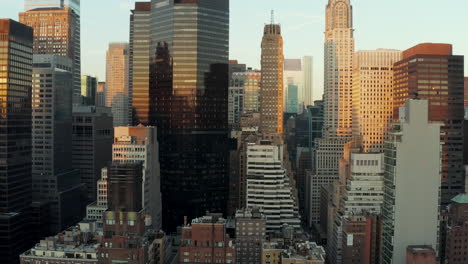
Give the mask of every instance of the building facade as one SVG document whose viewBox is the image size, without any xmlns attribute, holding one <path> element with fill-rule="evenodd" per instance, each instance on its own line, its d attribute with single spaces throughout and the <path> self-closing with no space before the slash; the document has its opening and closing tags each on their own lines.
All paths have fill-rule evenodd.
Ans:
<svg viewBox="0 0 468 264">
<path fill-rule="evenodd" d="M 106 105 L 105 92 L 106 94 L 106 83 L 104 82 L 98 82 L 96 94 L 96 99 L 95 106 L 105 107 Z"/>
<path fill-rule="evenodd" d="M 73 99 L 74 103 L 80 103 L 81 85 L 81 44 L 80 21 L 80 4 L 79 0 L 65 0 L 67 1 L 57 0 L 48 1 L 40 0 L 25 0 L 25 12 L 19 13 L 19 18 L 20 22 L 34 28 L 34 43 L 33 54 L 53 54 L 68 57 L 72 62 L 73 88 Z"/>
<path fill-rule="evenodd" d="M 81 182 L 86 185 L 86 201 L 89 203 L 96 201 L 96 183 L 100 178 L 101 169 L 107 165 L 112 159 L 113 127 L 113 122 L 111 109 L 106 107 L 86 106 L 73 106 L 72 141 L 72 168 L 79 170 Z"/>
<path fill-rule="evenodd" d="M 105 92 L 106 106 L 112 108 L 113 122 L 113 126 L 126 126 L 130 124 L 130 95 L 128 77 L 129 79 L 129 47 L 128 43 L 110 43 L 106 55 L 106 87 Z"/>
<path fill-rule="evenodd" d="M 466 247 L 468 246 L 467 240 L 468 238 L 468 194 L 460 194 L 452 199 L 452 203 L 450 204 L 448 210 L 448 214 L 446 242 L 445 254 L 447 263 L 451 263 L 458 264 L 464 263 L 468 261 L 468 257 L 466 255 L 468 251 Z"/>
<path fill-rule="evenodd" d="M 33 113 L 32 117 L 33 127 L 32 147 L 33 151 L 32 161 L 33 189 L 33 199 L 50 203 L 50 229 L 52 233 L 56 233 L 81 220 L 83 206 L 81 196 L 83 186 L 81 185 L 79 171 L 72 169 L 72 126 L 73 66 L 72 62 L 68 57 L 57 55 L 34 55 L 33 59 L 32 92 L 33 101 L 32 105 Z"/>
<path fill-rule="evenodd" d="M 408 246 L 407 249 L 407 254 L 406 263 L 409 264 L 435 264 L 439 263 L 435 250 L 430 246 L 422 245 L 418 246 L 414 245 L 416 246 Z"/>
<path fill-rule="evenodd" d="M 260 132 L 267 134 L 283 134 L 284 93 L 284 87 L 283 78 L 284 66 L 283 43 L 283 39 L 281 35 L 281 28 L 279 24 L 270 24 L 264 26 L 264 33 L 261 46 L 262 47 L 261 64 L 261 86 L 260 95 L 261 121 Z"/>
<path fill-rule="evenodd" d="M 352 8 L 350 0 L 329 0 L 326 10 L 325 52 L 324 109 L 326 134 L 332 136 L 347 136 L 351 135 L 352 116 L 352 67 L 354 51 L 353 20 Z"/>
<path fill-rule="evenodd" d="M 284 87 L 283 95 L 284 99 L 285 111 L 288 113 L 296 113 L 299 111 L 289 111 L 288 107 L 289 107 L 288 101 L 294 98 L 296 99 L 297 103 L 302 102 L 303 98 L 303 82 L 304 74 L 302 70 L 302 59 L 284 59 L 284 71 L 283 75 L 284 83 L 283 87 Z M 292 91 L 291 96 L 289 90 L 290 89 L 289 85 L 296 86 L 296 91 Z M 301 107 L 297 106 L 297 110 L 302 109 L 302 104 Z M 294 110 L 296 107 L 294 105 Z"/>
<path fill-rule="evenodd" d="M 229 35 L 229 0 L 209 1 L 178 1 L 152 0 L 151 23 L 151 33 L 150 90 L 155 93 L 151 95 L 150 125 L 158 126 L 160 150 L 162 203 L 164 204 L 164 230 L 173 231 L 182 223 L 184 215 L 193 218 L 203 215 L 206 211 L 217 212 L 225 212 L 228 198 L 228 163 L 229 157 L 227 108 L 229 77 L 228 65 Z"/>
<path fill-rule="evenodd" d="M 463 130 L 464 110 L 463 106 L 464 86 L 464 56 L 455 56 L 452 52 L 452 44 L 443 44 L 423 43 L 415 46 L 403 52 L 402 60 L 394 64 L 394 90 L 394 119 L 398 120 L 398 108 L 404 105 L 405 101 L 415 95 L 429 101 L 429 120 L 445 122 L 442 128 L 441 141 L 445 143 L 442 147 L 442 176 L 441 203 L 443 208 L 449 204 L 451 199 L 460 193 L 464 192 L 464 184 L 465 180 L 463 158 Z"/>
<path fill-rule="evenodd" d="M 157 230 L 161 229 L 162 219 L 162 211 L 160 181 L 159 147 L 157 139 L 157 129 L 154 127 L 147 127 L 140 126 L 136 127 L 118 127 L 114 128 L 114 143 L 112 147 L 112 160 L 115 162 L 129 163 L 142 162 L 143 166 L 142 189 L 142 207 L 151 219 L 153 227 Z"/>
<path fill-rule="evenodd" d="M 313 77 L 313 57 L 309 56 L 304 56 L 302 59 L 303 84 L 303 98 L 302 103 L 305 107 L 310 106 L 314 104 L 313 91 L 313 86 L 314 88 L 313 82 L 314 78 Z"/>
<path fill-rule="evenodd" d="M 393 64 L 401 59 L 401 52 L 397 50 L 391 50 L 379 49 L 370 51 L 359 51 L 355 53 L 353 67 L 352 106 L 352 118 L 353 137 L 359 138 L 364 152 L 382 152 L 385 138 L 393 117 Z"/>
<path fill-rule="evenodd" d="M 86 75 L 82 75 L 81 78 L 81 103 L 85 105 L 95 105 L 96 100 L 97 86 L 97 78 L 95 77 L 90 76 Z"/>
<path fill-rule="evenodd" d="M 193 219 L 190 225 L 185 224 L 182 228 L 181 244 L 179 248 L 179 254 L 178 258 L 179 263 L 217 263 L 236 264 L 236 251 L 233 241 L 226 232 L 226 220 L 215 214 Z"/>
<path fill-rule="evenodd" d="M 129 56 L 129 81 L 130 99 L 132 118 L 133 125 L 144 124 L 148 124 L 149 122 L 150 103 L 149 76 L 150 40 L 151 2 L 136 2 L 130 18 L 130 33 Z"/>
<path fill-rule="evenodd" d="M 439 203 L 440 199 L 439 190 L 441 186 L 440 178 L 441 160 L 441 142 L 440 137 L 441 123 L 434 123 L 428 120 L 430 108 L 427 100 L 412 99 L 407 101 L 405 106 L 400 109 L 399 123 L 394 124 L 389 140 L 385 144 L 385 183 L 384 204 L 382 212 L 383 227 L 382 244 L 382 264 L 404 263 L 406 258 L 405 253 L 407 247 L 411 245 L 428 245 L 437 250 L 439 223 Z"/>
<path fill-rule="evenodd" d="M 243 263 L 247 264 L 254 263 L 261 263 L 261 257 L 262 245 L 266 238 L 266 217 L 256 208 L 252 209 L 242 209 L 237 211 L 235 215 L 236 223 L 236 249 L 237 263 Z"/>
<path fill-rule="evenodd" d="M 252 143 L 247 146 L 246 179 L 247 184 L 246 201 L 247 208 L 259 208 L 261 213 L 265 215 L 267 220 L 266 225 L 267 233 L 272 234 L 279 232 L 284 224 L 286 224 L 298 230 L 300 229 L 300 218 L 298 210 L 297 196 L 293 191 L 294 186 L 291 183 L 283 160 L 284 150 L 284 146 L 273 143 L 269 141 L 260 141 L 258 144 Z"/>
<path fill-rule="evenodd" d="M 231 129 L 236 130 L 240 129 L 240 117 L 244 111 L 245 89 L 245 80 L 242 73 L 234 73 L 230 81 L 228 100 L 228 122 Z"/>
<path fill-rule="evenodd" d="M 19 263 L 18 255 L 30 246 L 31 240 L 29 229 L 31 222 L 30 208 L 32 200 L 32 179 L 31 175 L 32 169 L 32 134 L 31 81 L 33 57 L 32 53 L 33 43 L 33 29 L 15 21 L 7 19 L 0 19 L 0 66 L 0 88 L 2 101 L 11 102 L 15 100 L 15 104 L 5 103 L 0 107 L 5 116 L 2 122 L 0 134 L 1 141 L 0 154 L 0 194 L 2 198 L 0 202 L 0 263 Z"/>
</svg>

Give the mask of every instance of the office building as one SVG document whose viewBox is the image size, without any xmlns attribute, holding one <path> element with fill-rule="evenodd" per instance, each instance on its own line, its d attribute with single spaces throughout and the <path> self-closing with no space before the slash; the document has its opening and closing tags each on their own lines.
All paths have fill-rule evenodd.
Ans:
<svg viewBox="0 0 468 264">
<path fill-rule="evenodd" d="M 105 97 L 106 89 L 106 83 L 104 82 L 98 82 L 96 94 L 96 99 L 95 106 L 104 107 L 106 106 L 106 101 Z"/>
<path fill-rule="evenodd" d="M 294 84 L 288 84 L 287 87 L 286 106 L 286 112 L 289 113 L 298 113 L 301 106 L 299 103 L 298 92 L 299 94 L 299 86 Z"/>
<path fill-rule="evenodd" d="M 86 198 L 87 204 L 96 201 L 96 183 L 100 178 L 99 176 L 102 168 L 106 166 L 112 159 L 113 127 L 113 122 L 111 109 L 106 107 L 90 106 L 73 106 L 72 141 L 72 168 L 79 170 L 81 182 L 86 185 Z"/>
<path fill-rule="evenodd" d="M 415 46 L 403 52 L 402 60 L 394 64 L 394 119 L 398 120 L 398 108 L 404 105 L 405 101 L 415 95 L 429 101 L 429 121 L 443 121 L 441 139 L 443 143 L 442 150 L 442 176 L 441 203 L 443 208 L 449 204 L 451 199 L 460 193 L 464 193 L 464 184 L 465 180 L 463 158 L 463 130 L 464 110 L 463 105 L 464 85 L 464 56 L 455 56 L 452 52 L 452 44 L 443 44 L 423 43 Z"/>
<path fill-rule="evenodd" d="M 283 134 L 284 93 L 284 87 L 283 78 L 284 66 L 283 43 L 283 39 L 281 33 L 281 26 L 278 24 L 273 24 L 273 20 L 271 24 L 265 25 L 264 29 L 264 33 L 261 46 L 262 50 L 261 55 L 261 83 L 260 98 L 261 122 L 260 131 L 265 134 Z"/>
<path fill-rule="evenodd" d="M 260 112 L 260 93 L 261 87 L 260 89 L 261 79 L 261 72 L 254 70 L 249 69 L 249 70 L 245 72 L 241 72 L 233 74 L 233 81 L 239 80 L 239 84 L 243 82 L 244 98 L 244 112 Z"/>
<path fill-rule="evenodd" d="M 302 105 L 296 107 L 295 103 L 299 104 L 299 103 L 303 101 L 303 80 L 304 74 L 302 70 L 302 63 L 301 59 L 284 59 L 284 71 L 283 75 L 284 85 L 283 84 L 284 89 L 283 93 L 285 109 L 285 112 L 290 113 L 298 113 L 298 111 L 289 111 L 290 104 L 287 103 L 290 101 L 294 104 L 293 108 L 298 110 L 301 109 L 302 111 Z M 290 93 L 289 89 L 292 89 L 291 94 Z M 293 87 L 288 87 L 291 85 Z"/>
<path fill-rule="evenodd" d="M 383 226 L 382 245 L 382 264 L 405 263 L 405 249 L 411 245 L 428 245 L 437 250 L 439 223 L 440 180 L 441 158 L 441 147 L 440 132 L 442 124 L 431 122 L 428 118 L 430 109 L 428 100 L 411 99 L 407 101 L 405 106 L 400 109 L 399 123 L 394 124 L 389 140 L 385 144 L 385 184 L 384 203 L 382 213 Z"/>
<path fill-rule="evenodd" d="M 34 41 L 33 54 L 53 54 L 67 57 L 72 61 L 73 95 L 73 103 L 80 103 L 81 85 L 81 43 L 80 20 L 80 0 L 25 0 L 25 12 L 21 12 L 19 15 L 20 22 L 34 28 Z"/>
<path fill-rule="evenodd" d="M 230 81 L 233 77 L 234 72 L 235 73 L 239 73 L 246 72 L 247 68 L 246 69 L 246 64 L 241 64 L 237 61 L 239 60 L 229 60 L 229 79 Z"/>
<path fill-rule="evenodd" d="M 468 77 L 465 77 L 464 80 L 464 108 L 468 108 Z"/>
<path fill-rule="evenodd" d="M 393 117 L 393 64 L 401 59 L 401 52 L 396 50 L 377 49 L 379 50 L 365 50 L 356 52 L 354 56 L 353 71 L 352 102 L 353 116 L 352 124 L 353 132 L 353 137 L 357 137 L 361 141 L 364 152 L 382 152 L 385 138 Z"/>
<path fill-rule="evenodd" d="M 286 224 L 298 230 L 300 229 L 300 218 L 298 208 L 297 193 L 295 196 L 294 187 L 290 181 L 284 160 L 284 145 L 274 143 L 270 141 L 261 141 L 257 144 L 253 143 L 247 145 L 246 178 L 246 196 L 246 208 L 259 208 L 261 213 L 265 215 L 267 220 L 266 223 L 267 234 L 273 234 L 279 232 L 284 224 Z"/>
<path fill-rule="evenodd" d="M 72 101 L 73 83 L 72 62 L 69 58 L 58 55 L 33 55 L 32 94 L 33 101 L 32 106 L 33 112 L 32 116 L 33 128 L 32 146 L 33 154 L 32 158 L 33 192 L 33 199 L 50 203 L 50 229 L 52 233 L 56 233 L 81 220 L 83 205 L 81 199 L 83 187 L 80 183 L 79 170 L 72 170 Z"/>
<path fill-rule="evenodd" d="M 108 184 L 107 179 L 108 171 L 107 167 L 101 168 L 101 178 L 97 181 L 95 189 L 97 189 L 96 194 L 96 201 L 86 206 L 86 220 L 92 221 L 96 221 L 96 232 L 102 234 L 103 230 L 103 223 L 102 218 L 103 214 L 108 208 Z"/>
<path fill-rule="evenodd" d="M 185 223 L 181 230 L 182 234 L 178 257 L 179 263 L 225 263 L 236 264 L 236 250 L 233 241 L 226 232 L 226 220 L 220 217 L 222 215 L 212 214 L 202 217 L 193 219 L 190 224 Z"/>
<path fill-rule="evenodd" d="M 129 82 L 131 113 L 132 121 L 133 125 L 144 124 L 149 124 L 149 117 L 151 100 L 154 100 L 154 96 L 150 92 L 149 76 L 150 40 L 151 2 L 135 2 L 135 6 L 130 16 L 130 32 L 129 55 Z"/>
<path fill-rule="evenodd" d="M 110 43 L 106 55 L 106 87 L 105 92 L 106 106 L 112 108 L 113 122 L 113 127 L 122 126 L 126 126 L 131 124 L 131 113 L 129 108 L 130 106 L 130 95 L 128 77 L 129 79 L 129 47 L 128 43 Z"/>
<path fill-rule="evenodd" d="M 308 118 L 309 126 L 308 133 L 309 131 L 308 140 L 309 140 L 308 147 L 312 149 L 313 148 L 314 148 L 316 143 L 316 139 L 318 139 L 322 137 L 324 119 L 323 106 L 323 101 L 319 100 L 315 101 L 314 101 L 313 105 L 308 105 L 306 109 L 307 114 Z"/>
<path fill-rule="evenodd" d="M 230 81 L 229 91 L 228 98 L 228 119 L 229 127 L 236 130 L 240 129 L 240 118 L 244 111 L 245 89 L 245 81 L 243 73 L 234 73 Z"/>
<path fill-rule="evenodd" d="M 261 257 L 262 245 L 266 238 L 266 217 L 256 208 L 251 209 L 242 209 L 237 211 L 235 215 L 236 225 L 236 249 L 237 263 L 261 263 Z"/>
<path fill-rule="evenodd" d="M 95 77 L 90 76 L 86 75 L 82 75 L 81 78 L 81 103 L 85 105 L 95 105 L 96 101 L 97 85 L 97 78 Z"/>
<path fill-rule="evenodd" d="M 215 212 L 226 212 L 228 197 L 228 166 L 229 156 L 227 106 L 228 95 L 229 29 L 229 0 L 207 1 L 198 1 L 152 0 L 151 40 L 150 89 L 155 91 L 155 113 L 150 115 L 150 124 L 158 127 L 160 150 L 162 203 L 164 204 L 164 230 L 173 231 L 181 224 L 185 215 L 190 219 L 204 214 L 208 211 Z"/>
<path fill-rule="evenodd" d="M 303 97 L 302 102 L 299 102 L 305 107 L 310 106 L 314 104 L 313 91 L 313 57 L 309 56 L 305 56 L 302 58 L 302 62 L 303 84 Z"/>
<path fill-rule="evenodd" d="M 304 241 L 295 241 L 289 242 L 284 239 L 275 239 L 275 240 L 268 242 L 263 243 L 262 252 L 262 261 L 258 263 L 267 264 L 314 264 L 325 264 L 326 259 L 326 255 L 325 251 L 323 247 L 319 246 L 314 242 Z"/>
<path fill-rule="evenodd" d="M 447 263 L 460 264 L 468 262 L 467 251 L 468 253 L 467 247 L 468 245 L 467 241 L 468 237 L 468 194 L 460 194 L 452 199 L 452 203 L 449 205 L 448 212 L 448 216 L 446 242 L 445 254 Z"/>
<path fill-rule="evenodd" d="M 354 51 L 353 22 L 352 8 L 350 0 L 329 0 L 326 9 L 325 55 L 324 106 L 326 135 L 333 136 L 347 136 L 351 135 L 352 116 L 352 67 Z"/>
<path fill-rule="evenodd" d="M 373 215 L 366 215 L 364 216 L 348 216 L 344 218 L 342 223 L 343 227 L 342 244 L 342 263 L 347 264 L 357 263 L 368 264 L 379 263 L 380 257 L 381 227 L 380 217 Z"/>
<path fill-rule="evenodd" d="M 417 245 L 413 246 L 407 246 L 406 264 L 437 264 L 439 263 L 435 250 L 431 246 L 423 245 Z"/>
<path fill-rule="evenodd" d="M 112 158 L 113 162 L 133 163 L 142 162 L 143 166 L 142 188 L 142 207 L 152 222 L 153 227 L 157 230 L 161 228 L 162 220 L 162 212 L 160 182 L 159 148 L 157 138 L 157 129 L 154 127 L 147 127 L 140 126 L 136 127 L 114 127 L 114 143 L 112 147 Z"/>
<path fill-rule="evenodd" d="M 2 104 L 1 110 L 5 115 L 3 119 L 0 132 L 1 144 L 0 151 L 1 155 L 0 162 L 0 220 L 0 263 L 19 263 L 18 255 L 29 247 L 31 242 L 31 236 L 29 232 L 31 221 L 31 209 L 32 195 L 31 177 L 32 167 L 32 135 L 31 84 L 32 66 L 33 29 L 10 19 L 0 19 L 0 66 L 0 77 L 0 90 L 3 95 L 1 101 L 8 102 L 16 100 L 16 104 L 6 103 Z M 15 80 L 9 76 L 16 76 Z"/>
</svg>

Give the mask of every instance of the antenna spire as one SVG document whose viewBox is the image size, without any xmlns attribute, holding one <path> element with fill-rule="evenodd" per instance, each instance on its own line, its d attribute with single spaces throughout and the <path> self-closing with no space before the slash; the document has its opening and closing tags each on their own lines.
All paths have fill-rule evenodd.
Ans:
<svg viewBox="0 0 468 264">
<path fill-rule="evenodd" d="M 274 10 L 271 10 L 271 24 L 274 24 Z"/>
</svg>

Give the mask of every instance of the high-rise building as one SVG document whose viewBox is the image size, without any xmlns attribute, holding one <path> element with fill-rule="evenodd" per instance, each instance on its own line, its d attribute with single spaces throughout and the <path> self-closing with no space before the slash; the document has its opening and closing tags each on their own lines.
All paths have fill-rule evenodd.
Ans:
<svg viewBox="0 0 468 264">
<path fill-rule="evenodd" d="M 102 234 L 103 228 L 103 223 L 102 218 L 103 214 L 108 208 L 108 184 L 107 179 L 108 171 L 107 166 L 101 169 L 101 175 L 100 179 L 96 182 L 96 201 L 86 206 L 86 220 L 96 221 L 96 231 Z"/>
<path fill-rule="evenodd" d="M 246 199 L 246 208 L 259 208 L 261 213 L 265 215 L 267 220 L 266 225 L 267 233 L 272 234 L 280 232 L 283 225 L 286 224 L 298 230 L 300 229 L 300 218 L 298 210 L 297 195 L 294 194 L 293 187 L 288 176 L 284 162 L 284 145 L 279 145 L 269 141 L 261 141 L 257 144 L 254 143 L 247 146 L 246 179 L 247 184 Z"/>
<path fill-rule="evenodd" d="M 406 258 L 405 251 L 409 245 L 428 245 L 437 250 L 439 223 L 439 208 L 441 179 L 441 143 L 440 136 L 442 123 L 431 122 L 428 118 L 430 109 L 428 100 L 411 99 L 407 101 L 405 106 L 400 109 L 399 123 L 394 124 L 389 139 L 385 144 L 385 183 L 384 204 L 382 212 L 383 227 L 382 244 L 382 264 L 404 263 Z"/>
<path fill-rule="evenodd" d="M 404 105 L 405 101 L 416 94 L 420 97 L 429 101 L 429 121 L 443 121 L 441 140 L 444 143 L 442 147 L 442 181 L 441 198 L 442 208 L 449 204 L 451 199 L 460 193 L 464 193 L 464 183 L 465 179 L 463 157 L 463 131 L 464 109 L 463 103 L 464 89 L 464 56 L 455 56 L 452 52 L 452 44 L 443 44 L 423 43 L 415 46 L 403 52 L 402 60 L 394 64 L 394 119 L 398 119 L 398 108 Z"/>
<path fill-rule="evenodd" d="M 26 24 L 34 29 L 34 45 L 33 54 L 54 54 L 68 57 L 72 61 L 73 87 L 73 103 L 80 103 L 81 85 L 81 37 L 80 28 L 80 0 L 25 0 L 25 11 L 19 14 L 20 22 Z"/>
<path fill-rule="evenodd" d="M 161 202 L 160 177 L 159 148 L 157 138 L 157 131 L 155 127 L 149 127 L 140 126 L 136 127 L 114 127 L 114 143 L 112 147 L 112 160 L 115 162 L 129 162 L 131 163 L 142 162 L 143 166 L 142 188 L 142 207 L 146 213 L 151 219 L 153 227 L 157 230 L 161 229 L 162 219 L 162 215 L 161 211 L 162 207 Z"/>
<path fill-rule="evenodd" d="M 181 244 L 179 248 L 178 261 L 180 263 L 227 263 L 236 264 L 236 250 L 233 241 L 226 232 L 226 220 L 221 217 L 222 215 L 213 214 L 193 219 L 190 225 L 186 223 L 182 228 Z"/>
<path fill-rule="evenodd" d="M 186 215 L 190 219 L 203 215 L 206 211 L 217 212 L 226 212 L 228 196 L 228 164 L 229 156 L 227 108 L 228 93 L 229 13 L 229 0 L 207 1 L 152 0 L 151 40 L 150 89 L 156 93 L 150 97 L 155 101 L 151 104 L 150 125 L 157 125 L 160 149 L 161 175 L 164 230 L 174 231 Z"/>
<path fill-rule="evenodd" d="M 464 108 L 468 108 L 468 77 L 465 77 L 464 80 Z"/>
<path fill-rule="evenodd" d="M 283 76 L 284 66 L 283 43 L 283 39 L 281 33 L 281 26 L 278 24 L 270 24 L 264 26 L 264 33 L 261 46 L 262 47 L 261 62 L 261 85 L 260 96 L 261 122 L 260 131 L 265 134 L 283 134 L 283 128 L 284 96 L 283 88 L 284 90 Z"/>
<path fill-rule="evenodd" d="M 10 19 L 0 19 L 0 70 L 0 87 L 2 104 L 0 108 L 3 114 L 0 133 L 1 142 L 0 153 L 0 204 L 0 263 L 19 263 L 18 255 L 30 246 L 31 238 L 29 229 L 31 222 L 30 208 L 32 200 L 31 192 L 32 152 L 32 125 L 31 92 L 33 29 Z"/>
<path fill-rule="evenodd" d="M 309 126 L 308 132 L 309 130 L 308 141 L 309 139 L 308 147 L 312 149 L 313 148 L 314 148 L 316 143 L 316 139 L 318 139 L 322 137 L 324 119 L 324 115 L 323 110 L 324 110 L 323 101 L 319 100 L 313 102 L 313 105 L 308 105 L 306 109 L 307 114 L 308 118 Z"/>
<path fill-rule="evenodd" d="M 326 135 L 348 136 L 351 135 L 352 116 L 352 68 L 354 50 L 353 23 L 353 19 L 352 8 L 350 0 L 329 0 L 326 10 L 325 54 L 325 73 L 324 88 L 325 128 Z"/>
<path fill-rule="evenodd" d="M 245 89 L 246 81 L 245 76 L 245 72 L 241 73 L 236 72 L 235 74 L 234 72 L 230 81 L 228 99 L 228 121 L 230 129 L 240 129 L 240 117 L 244 111 Z"/>
<path fill-rule="evenodd" d="M 72 168 L 79 170 L 81 182 L 86 185 L 86 196 L 87 204 L 96 201 L 96 182 L 100 179 L 101 168 L 105 167 L 112 159 L 113 127 L 113 122 L 111 109 L 106 107 L 88 106 L 73 106 L 72 162 Z"/>
<path fill-rule="evenodd" d="M 81 103 L 85 105 L 95 105 L 96 101 L 97 85 L 97 78 L 95 77 L 90 76 L 86 75 L 82 75 L 84 76 L 81 76 Z"/>
<path fill-rule="evenodd" d="M 393 64 L 401 59 L 401 52 L 396 50 L 377 49 L 379 50 L 368 50 L 356 52 L 354 56 L 353 71 L 352 105 L 353 109 L 352 119 L 353 136 L 359 138 L 364 152 L 382 152 L 385 138 L 393 116 Z"/>
<path fill-rule="evenodd" d="M 246 69 L 246 64 L 239 64 L 238 60 L 229 60 L 229 79 L 230 81 L 233 77 L 233 74 L 236 73 L 246 72 L 247 68 Z"/>
<path fill-rule="evenodd" d="M 286 113 L 296 113 L 296 115 L 299 111 L 299 107 L 301 107 L 301 105 L 299 103 L 298 92 L 299 94 L 299 86 L 295 84 L 288 84 L 287 88 L 286 107 Z"/>
<path fill-rule="evenodd" d="M 288 104 L 289 100 L 295 101 L 298 105 L 303 99 L 303 79 L 304 75 L 302 69 L 302 63 L 301 59 L 284 59 L 284 71 L 283 75 L 284 85 L 283 84 L 284 89 L 283 93 L 285 109 L 285 112 L 290 113 L 296 113 L 299 111 L 289 111 L 290 104 Z M 297 106 L 297 110 L 302 109 L 302 104 L 301 107 Z M 289 89 L 292 88 L 291 94 L 291 96 Z M 293 87 L 289 87 L 291 84 Z M 293 107 L 296 108 L 296 106 Z"/>
<path fill-rule="evenodd" d="M 44 201 L 50 204 L 50 229 L 52 233 L 56 233 L 81 220 L 81 210 L 83 205 L 81 199 L 82 186 L 80 182 L 79 171 L 72 169 L 72 101 L 73 83 L 72 62 L 68 57 L 57 55 L 34 55 L 33 59 L 32 90 L 32 106 L 33 112 L 32 116 L 33 130 L 32 142 L 33 152 L 32 160 L 33 190 L 33 196 L 34 200 Z"/>
<path fill-rule="evenodd" d="M 151 2 L 135 2 L 135 8 L 131 11 L 130 20 L 130 33 L 129 56 L 129 81 L 130 99 L 132 118 L 133 125 L 144 124 L 149 124 L 150 101 L 151 95 L 150 93 L 149 74 L 150 42 Z"/>
<path fill-rule="evenodd" d="M 448 210 L 448 214 L 446 242 L 445 254 L 447 263 L 459 264 L 466 263 L 468 260 L 467 252 L 468 240 L 468 194 L 460 194 L 452 199 L 452 202 L 449 206 Z"/>
<path fill-rule="evenodd" d="M 357 263 L 366 264 L 370 264 L 379 263 L 380 257 L 381 227 L 380 217 L 374 215 L 356 216 L 351 215 L 343 218 L 342 253 L 342 264 L 349 264 Z"/>
<path fill-rule="evenodd" d="M 129 72 L 129 47 L 128 43 L 110 43 L 106 56 L 106 87 L 105 92 L 106 106 L 112 108 L 113 121 L 114 127 L 119 126 L 128 126 L 131 122 L 130 104 L 130 96 L 128 84 Z"/>
<path fill-rule="evenodd" d="M 254 70 L 249 70 L 243 73 L 238 73 L 234 75 L 234 78 L 238 77 L 244 81 L 244 112 L 260 112 L 260 90 L 261 90 L 260 86 L 261 82 L 261 72 Z"/>
<path fill-rule="evenodd" d="M 302 59 L 302 63 L 303 83 L 303 95 L 302 103 L 305 107 L 310 106 L 314 104 L 313 93 L 313 57 L 309 56 L 304 56 Z"/>
<path fill-rule="evenodd" d="M 105 92 L 106 94 L 106 83 L 104 82 L 98 82 L 96 94 L 96 99 L 95 106 L 101 107 L 105 107 L 106 105 Z"/>
<path fill-rule="evenodd" d="M 242 209 L 237 211 L 235 215 L 236 225 L 236 250 L 237 262 L 238 264 L 259 263 L 261 262 L 261 254 L 263 242 L 265 241 L 266 235 L 266 217 L 256 208 L 251 209 Z"/>
</svg>

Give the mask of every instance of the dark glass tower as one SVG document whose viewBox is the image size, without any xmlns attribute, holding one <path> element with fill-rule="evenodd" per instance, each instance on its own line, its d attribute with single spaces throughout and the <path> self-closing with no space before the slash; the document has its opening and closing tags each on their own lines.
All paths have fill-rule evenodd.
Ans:
<svg viewBox="0 0 468 264">
<path fill-rule="evenodd" d="M 32 180 L 31 172 L 32 149 L 31 138 L 32 125 L 31 94 L 32 59 L 33 29 L 10 19 L 0 19 L 0 107 L 1 111 L 0 120 L 0 263 L 19 263 L 19 254 L 28 249 L 30 245 L 30 227 L 31 217 L 30 213 Z"/>
<path fill-rule="evenodd" d="M 227 111 L 229 28 L 229 0 L 152 0 L 152 7 L 150 81 L 150 125 L 158 126 L 159 132 L 163 211 L 163 225 L 165 230 L 174 230 L 177 225 L 182 224 L 184 215 L 192 218 L 203 215 L 208 211 L 225 213 L 228 196 L 228 151 L 227 136 L 228 132 Z"/>
</svg>

